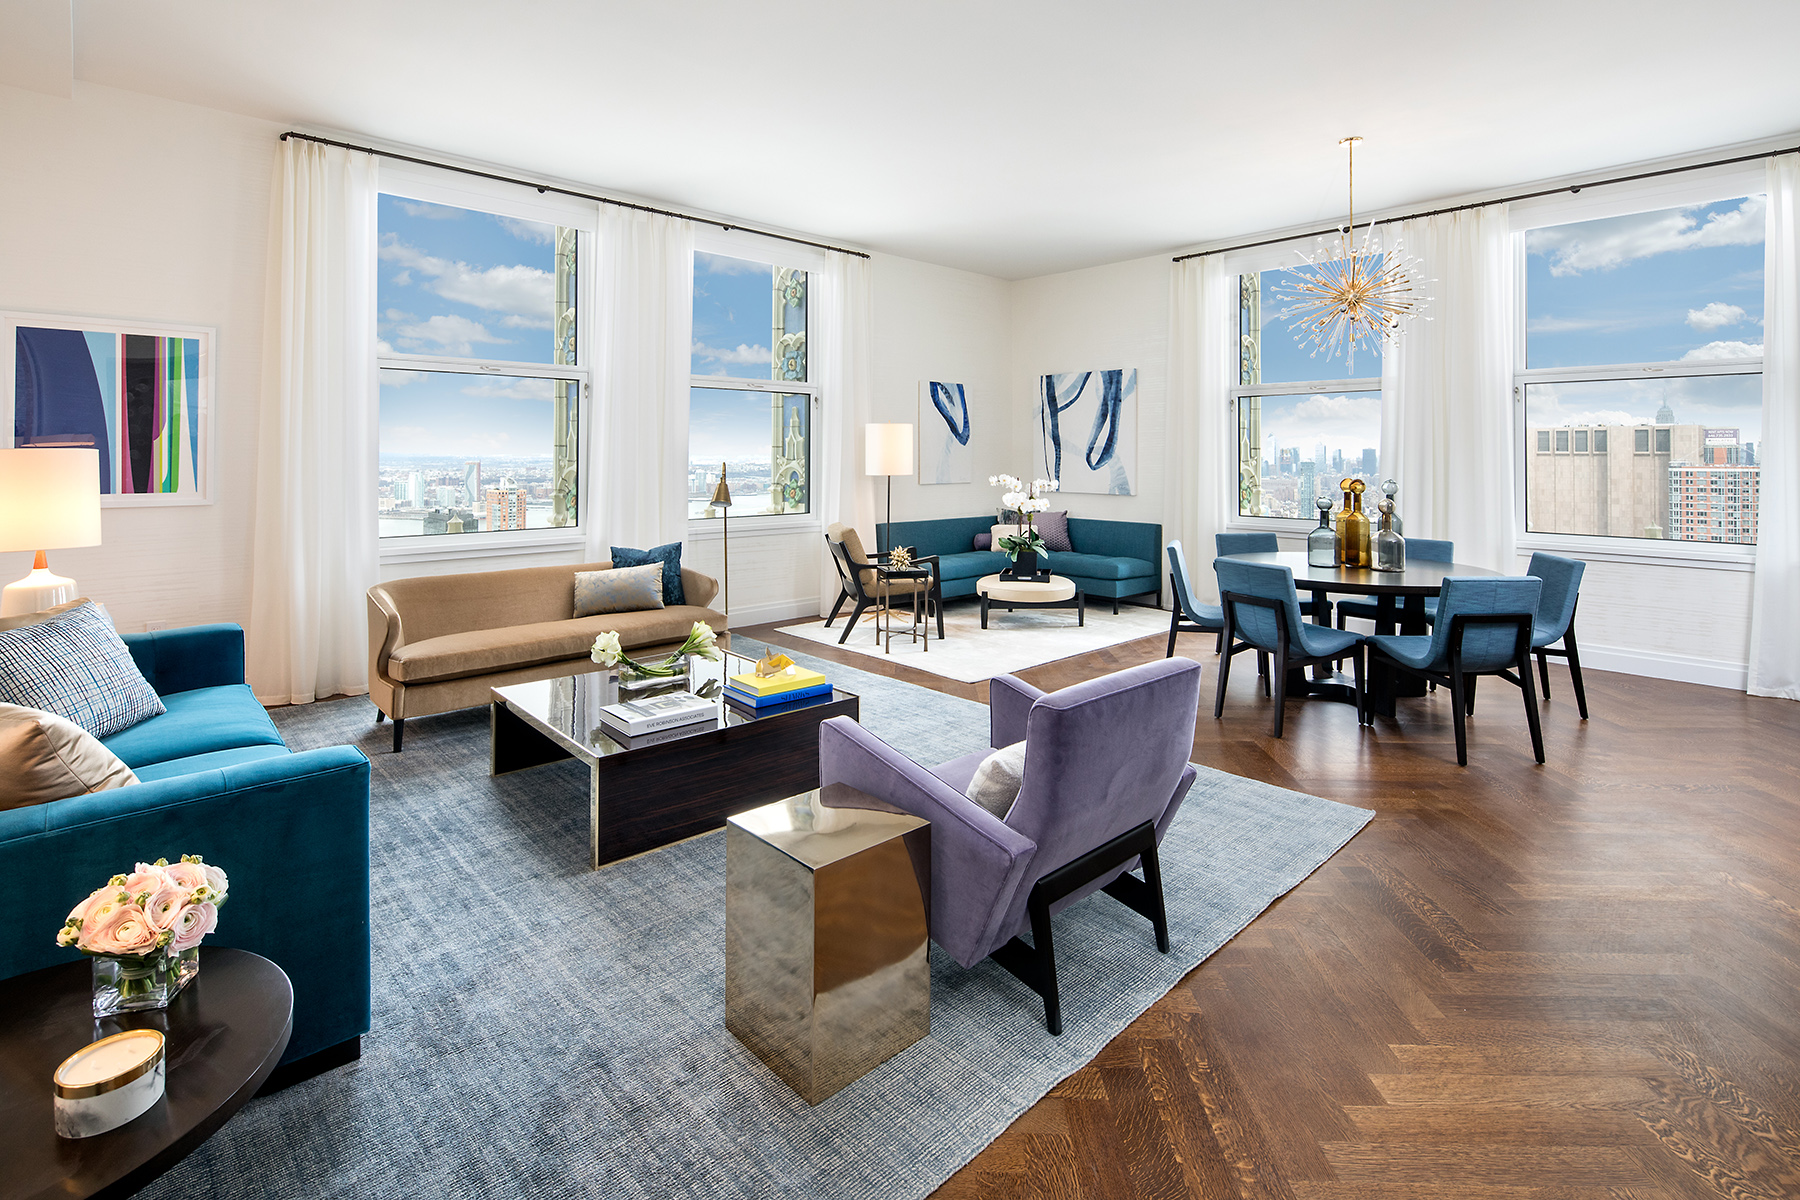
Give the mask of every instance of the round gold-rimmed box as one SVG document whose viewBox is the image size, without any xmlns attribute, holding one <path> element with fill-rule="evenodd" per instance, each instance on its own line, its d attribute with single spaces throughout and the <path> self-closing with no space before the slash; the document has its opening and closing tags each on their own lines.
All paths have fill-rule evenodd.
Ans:
<svg viewBox="0 0 1800 1200">
<path fill-rule="evenodd" d="M 164 1095 L 166 1070 L 164 1034 L 151 1028 L 124 1032 L 98 1040 L 67 1057 L 53 1073 L 55 1133 L 66 1138 L 89 1137 L 112 1130 L 142 1115 Z"/>
</svg>

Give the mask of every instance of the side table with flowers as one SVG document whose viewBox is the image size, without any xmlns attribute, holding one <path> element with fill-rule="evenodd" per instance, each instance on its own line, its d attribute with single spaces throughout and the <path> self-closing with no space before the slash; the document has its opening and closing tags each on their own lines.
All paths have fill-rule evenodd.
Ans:
<svg viewBox="0 0 1800 1200">
<path fill-rule="evenodd" d="M 199 855 L 187 855 L 174 865 L 161 858 L 154 863 L 138 863 L 131 875 L 117 874 L 72 909 L 57 936 L 58 945 L 74 947 L 93 959 L 93 1013 L 97 1018 L 119 1012 L 164 1008 L 197 975 L 199 943 L 216 927 L 218 909 L 228 897 L 229 881 L 224 870 L 204 862 Z"/>
</svg>

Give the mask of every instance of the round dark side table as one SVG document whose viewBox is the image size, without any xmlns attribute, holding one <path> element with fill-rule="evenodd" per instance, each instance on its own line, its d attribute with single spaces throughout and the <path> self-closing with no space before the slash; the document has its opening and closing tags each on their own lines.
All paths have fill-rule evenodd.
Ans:
<svg viewBox="0 0 1800 1200">
<path fill-rule="evenodd" d="M 270 961 L 239 949 L 202 947 L 199 974 L 165 1010 L 129 1013 L 98 1020 L 92 1016 L 91 964 L 87 958 L 0 981 L 0 1181 L 0 1195 L 29 1199 L 130 1196 L 197 1148 L 258 1092 L 286 1049 L 292 1029 L 292 988 L 286 973 Z M 100 1037 L 135 1028 L 157 1028 L 166 1034 L 166 1088 L 164 1098 L 138 1118 L 105 1134 L 74 1140 L 59 1138 L 53 1129 L 52 1072 L 65 1057 Z"/>
</svg>

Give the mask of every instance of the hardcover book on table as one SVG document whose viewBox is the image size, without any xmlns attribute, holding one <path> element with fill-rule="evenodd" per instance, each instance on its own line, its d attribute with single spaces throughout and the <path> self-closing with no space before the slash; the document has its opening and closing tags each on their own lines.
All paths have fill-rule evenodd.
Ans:
<svg viewBox="0 0 1800 1200">
<path fill-rule="evenodd" d="M 735 682 L 724 689 L 727 698 L 741 705 L 759 710 L 772 706 L 831 694 L 834 687 L 828 682 L 759 696 L 740 691 Z"/>
<path fill-rule="evenodd" d="M 730 676 L 728 686 L 744 694 L 757 697 L 764 697 L 827 684 L 827 678 L 820 672 L 794 665 L 770 676 L 759 676 L 751 672 Z"/>
<path fill-rule="evenodd" d="M 718 711 L 715 702 L 688 692 L 650 697 L 604 706 L 598 711 L 601 722 L 609 728 L 630 736 L 635 736 L 685 725 L 714 717 Z"/>
</svg>

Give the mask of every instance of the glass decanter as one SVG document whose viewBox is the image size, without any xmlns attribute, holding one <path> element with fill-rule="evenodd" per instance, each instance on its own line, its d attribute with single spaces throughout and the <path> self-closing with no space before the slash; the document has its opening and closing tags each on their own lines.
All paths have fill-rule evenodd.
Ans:
<svg viewBox="0 0 1800 1200">
<path fill-rule="evenodd" d="M 1382 490 L 1389 504 L 1394 503 L 1398 488 L 1397 480 L 1391 478 L 1383 481 Z M 1403 521 L 1396 508 L 1393 512 L 1393 531 L 1398 535 L 1403 535 Z"/>
<path fill-rule="evenodd" d="M 1327 496 L 1320 496 L 1315 501 L 1319 518 L 1319 526 L 1309 534 L 1307 541 L 1308 565 L 1318 567 L 1331 567 L 1337 564 L 1337 536 L 1331 525 L 1331 499 Z"/>
<path fill-rule="evenodd" d="M 1388 572 L 1400 572 L 1405 570 L 1405 542 L 1395 528 L 1397 521 L 1393 499 L 1384 499 L 1379 506 L 1381 514 L 1380 527 L 1373 540 L 1374 570 Z"/>
</svg>

